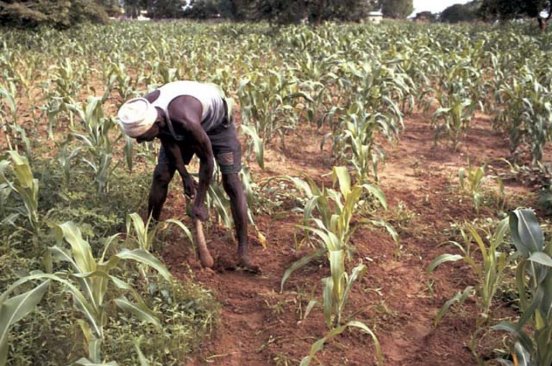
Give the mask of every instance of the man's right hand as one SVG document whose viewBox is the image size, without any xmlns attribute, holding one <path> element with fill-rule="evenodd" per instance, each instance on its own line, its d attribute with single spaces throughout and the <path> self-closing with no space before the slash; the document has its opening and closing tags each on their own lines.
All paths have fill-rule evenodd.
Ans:
<svg viewBox="0 0 552 366">
<path fill-rule="evenodd" d="M 189 177 L 183 179 L 184 181 L 184 189 L 185 195 L 189 198 L 194 198 L 195 196 L 197 185 L 196 181 L 190 176 L 187 176 Z"/>
</svg>

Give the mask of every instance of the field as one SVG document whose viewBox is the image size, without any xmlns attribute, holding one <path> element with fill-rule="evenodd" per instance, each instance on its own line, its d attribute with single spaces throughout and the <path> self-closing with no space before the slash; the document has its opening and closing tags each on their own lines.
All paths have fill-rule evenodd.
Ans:
<svg viewBox="0 0 552 366">
<path fill-rule="evenodd" d="M 552 136 L 552 85 L 551 36 L 522 25 L 496 27 L 427 25 L 392 22 L 380 25 L 331 23 L 316 28 L 297 26 L 276 29 L 266 24 L 208 24 L 181 22 L 119 22 L 104 26 L 88 26 L 62 31 L 43 29 L 36 31 L 0 30 L 0 147 L 0 293 L 0 365 L 320 365 L 552 365 L 552 247 L 549 243 L 549 218 L 552 200 L 549 141 Z M 239 128 L 244 156 L 242 178 L 249 202 L 251 256 L 263 273 L 253 274 L 234 269 L 236 247 L 229 208 L 217 175 L 206 200 L 211 214 L 205 233 L 216 262 L 214 270 L 202 269 L 195 255 L 187 204 L 179 178 L 173 179 L 160 223 L 149 223 L 146 211 L 147 194 L 160 143 L 137 144 L 124 136 L 115 118 L 118 107 L 126 100 L 177 79 L 208 81 L 220 85 L 235 102 L 234 117 Z M 197 173 L 197 160 L 189 170 Z"/>
</svg>

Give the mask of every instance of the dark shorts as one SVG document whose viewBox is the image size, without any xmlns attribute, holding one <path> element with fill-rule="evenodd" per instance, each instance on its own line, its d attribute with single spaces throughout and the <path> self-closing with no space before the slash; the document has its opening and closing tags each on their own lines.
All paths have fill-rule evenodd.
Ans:
<svg viewBox="0 0 552 366">
<path fill-rule="evenodd" d="M 241 169 L 241 146 L 238 138 L 236 129 L 234 123 L 227 124 L 229 125 L 224 124 L 207 133 L 210 140 L 214 156 L 217 163 L 222 174 L 230 174 L 239 173 Z M 170 166 L 175 166 L 161 145 L 158 158 L 158 165 L 166 164 Z M 183 160 L 186 165 L 190 162 L 194 154 L 192 149 L 181 149 Z M 186 144 L 183 140 L 181 143 Z"/>
</svg>

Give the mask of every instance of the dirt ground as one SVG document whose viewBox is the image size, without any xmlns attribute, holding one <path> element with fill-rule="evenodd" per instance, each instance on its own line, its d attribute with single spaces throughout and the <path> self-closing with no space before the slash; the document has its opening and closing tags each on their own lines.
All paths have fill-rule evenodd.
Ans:
<svg viewBox="0 0 552 366">
<path fill-rule="evenodd" d="M 351 242 L 357 250 L 353 264 L 349 262 L 349 270 L 361 260 L 369 268 L 364 276 L 354 284 L 352 294 L 346 306 L 346 317 L 364 322 L 375 332 L 382 346 L 386 365 L 475 365 L 476 361 L 467 346 L 475 327 L 475 308 L 473 298 L 435 327 L 432 322 L 439 308 L 459 290 L 474 282 L 469 270 L 460 264 L 444 264 L 433 275 L 425 272 L 428 265 L 437 255 L 454 250 L 442 244 L 451 239 L 451 225 L 480 217 L 496 217 L 498 209 L 487 204 L 477 215 L 469 197 L 459 191 L 458 169 L 467 167 L 469 160 L 475 167 L 487 162 L 489 174 L 508 174 L 508 166 L 500 159 L 509 156 L 508 142 L 505 136 L 492 131 L 488 117 L 478 116 L 457 152 L 445 143 L 435 146 L 429 120 L 431 116 L 419 113 L 405 119 L 406 128 L 397 144 L 386 144 L 387 160 L 380 173 L 380 185 L 387 197 L 389 209 L 381 216 L 395 226 L 401 240 L 397 245 L 383 229 L 360 225 Z M 174 243 L 164 248 L 163 256 L 175 276 L 184 279 L 193 279 L 212 291 L 222 305 L 220 325 L 193 358 L 185 361 L 182 365 L 225 365 L 232 366 L 261 365 L 297 365 L 308 353 L 311 345 L 327 333 L 320 305 L 315 307 L 307 318 L 302 319 L 309 300 L 321 298 L 321 279 L 330 273 L 324 261 L 312 264 L 293 274 L 280 294 L 280 282 L 284 272 L 292 262 L 310 251 L 306 246 L 297 247 L 295 238 L 302 215 L 286 210 L 277 215 L 256 217 L 257 224 L 268 240 L 266 248 L 260 246 L 252 229 L 250 234 L 252 259 L 263 268 L 260 275 L 224 270 L 224 263 L 233 260 L 235 245 L 230 231 L 212 227 L 208 235 L 209 246 L 218 264 L 216 271 L 202 270 L 190 248 Z M 315 128 L 305 127 L 288 136 L 284 153 L 277 145 L 267 152 L 266 171 L 254 170 L 255 177 L 305 174 L 318 181 L 328 181 L 327 175 L 332 166 L 328 146 L 321 152 L 319 146 L 321 135 Z M 352 329 L 331 340 L 318 355 L 312 365 L 375 365 L 374 348 L 370 336 Z M 518 204 L 531 205 L 533 194 L 514 181 L 506 179 L 507 205 L 511 208 Z M 163 216 L 179 216 L 182 212 L 183 201 L 172 191 Z"/>
</svg>

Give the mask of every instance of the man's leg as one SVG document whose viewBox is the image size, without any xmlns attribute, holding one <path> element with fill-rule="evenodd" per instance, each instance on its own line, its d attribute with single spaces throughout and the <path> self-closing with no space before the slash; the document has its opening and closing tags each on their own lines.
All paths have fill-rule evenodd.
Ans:
<svg viewBox="0 0 552 366">
<path fill-rule="evenodd" d="M 222 178 L 223 186 L 230 199 L 232 215 L 235 227 L 236 236 L 238 243 L 238 265 L 246 268 L 255 272 L 259 272 L 259 268 L 251 263 L 248 251 L 248 242 L 247 231 L 248 225 L 246 196 L 240 179 L 237 173 L 232 173 L 228 174 L 222 174 Z"/>
<path fill-rule="evenodd" d="M 158 159 L 158 163 L 155 168 L 153 175 L 153 178 L 148 201 L 148 215 L 152 215 L 154 220 L 159 221 L 161 211 L 167 196 L 168 186 L 173 176 L 176 169 L 174 165 L 169 162 L 163 148 L 161 148 Z"/>
<path fill-rule="evenodd" d="M 237 132 L 234 125 L 230 124 L 217 133 L 209 135 L 215 158 L 222 174 L 222 181 L 225 191 L 230 198 L 232 215 L 235 227 L 236 236 L 238 243 L 238 265 L 244 267 L 253 272 L 260 272 L 259 268 L 251 263 L 248 251 L 248 238 L 247 234 L 248 224 L 248 211 L 246 198 L 243 186 L 238 174 L 241 170 L 241 147 L 237 136 Z"/>
</svg>

